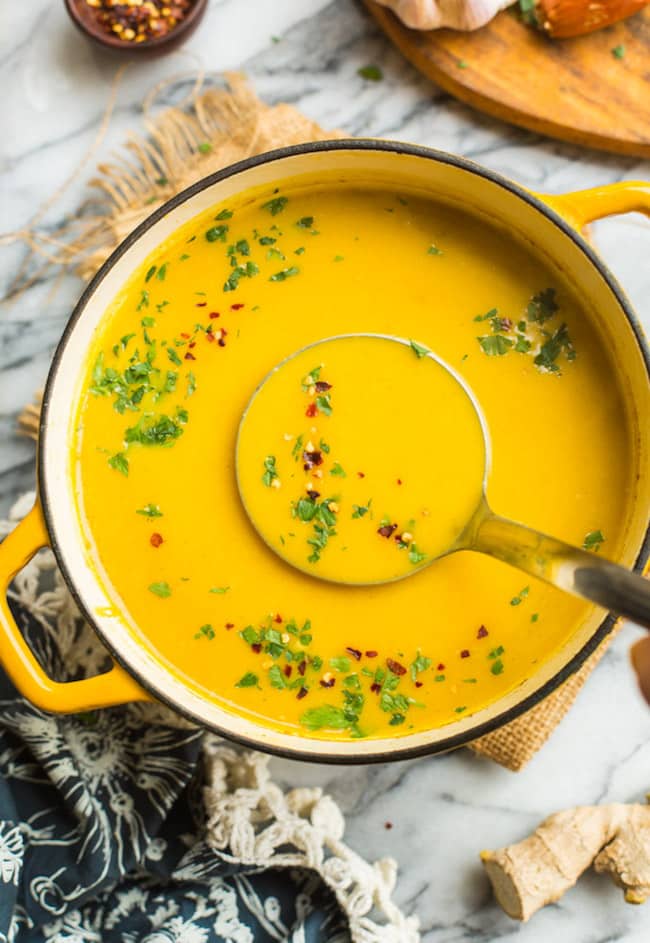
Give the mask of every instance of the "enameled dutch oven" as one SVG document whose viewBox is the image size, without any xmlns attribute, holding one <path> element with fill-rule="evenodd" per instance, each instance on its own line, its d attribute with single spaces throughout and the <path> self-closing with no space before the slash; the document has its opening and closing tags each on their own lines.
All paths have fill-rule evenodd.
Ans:
<svg viewBox="0 0 650 943">
<path fill-rule="evenodd" d="M 195 721 L 250 746 L 297 758 L 352 763 L 387 760 L 444 751 L 467 743 L 514 719 L 553 691 L 580 666 L 612 628 L 615 620 L 593 611 L 565 645 L 517 689 L 481 711 L 445 727 L 398 738 L 338 742 L 281 733 L 234 714 L 189 688 L 169 667 L 149 654 L 114 609 L 115 603 L 85 560 L 85 535 L 74 509 L 69 439 L 90 341 L 107 307 L 131 273 L 155 247 L 196 214 L 251 187 L 271 186 L 289 177 L 335 170 L 343 180 L 348 172 L 366 171 L 391 186 L 424 190 L 446 201 L 464 205 L 500 222 L 565 271 L 596 320 L 618 370 L 617 380 L 632 407 L 638 454 L 638 488 L 620 562 L 642 572 L 649 557 L 648 509 L 650 505 L 650 354 L 629 303 L 612 276 L 579 232 L 590 221 L 613 214 L 638 211 L 650 214 L 650 183 L 627 182 L 561 196 L 537 196 L 496 174 L 466 160 L 416 146 L 381 141 L 338 141 L 291 147 L 246 160 L 198 182 L 159 209 L 120 245 L 89 284 L 75 309 L 54 357 L 44 396 L 38 459 L 39 500 L 26 518 L 0 546 L 0 577 L 3 581 L 0 603 L 0 659 L 19 690 L 34 704 L 49 711 L 72 712 L 138 700 L 160 700 Z M 115 658 L 110 672 L 87 680 L 57 683 L 45 675 L 13 620 L 6 599 L 6 586 L 40 546 L 51 545 L 70 589 L 89 622 Z"/>
</svg>

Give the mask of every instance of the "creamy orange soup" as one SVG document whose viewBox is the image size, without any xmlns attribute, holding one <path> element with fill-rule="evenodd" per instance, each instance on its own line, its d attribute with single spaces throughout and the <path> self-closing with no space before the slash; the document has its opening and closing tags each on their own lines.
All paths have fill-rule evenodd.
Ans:
<svg viewBox="0 0 650 943">
<path fill-rule="evenodd" d="M 361 184 L 307 185 L 291 180 L 278 191 L 244 195 L 193 220 L 155 251 L 109 307 L 89 359 L 74 444 L 80 513 L 88 532 L 90 564 L 98 569 L 142 644 L 206 697 L 264 724 L 305 737 L 383 737 L 447 725 L 484 707 L 519 685 L 561 646 L 590 611 L 588 606 L 485 556 L 461 551 L 430 564 L 441 535 L 435 528 L 475 475 L 483 453 L 469 445 L 462 408 L 449 428 L 443 455 L 429 426 L 436 411 L 456 409 L 451 392 L 438 389 L 427 408 L 421 350 L 429 348 L 459 372 L 477 395 L 493 441 L 487 498 L 496 511 L 615 559 L 623 535 L 634 468 L 626 407 L 614 383 L 615 372 L 590 318 L 561 276 L 530 250 L 482 218 L 422 197 Z M 335 334 L 386 333 L 414 341 L 396 372 L 400 379 L 362 422 L 357 408 L 346 408 L 360 393 L 359 377 L 390 368 L 373 347 L 294 358 L 294 370 L 279 373 L 274 396 L 243 427 L 239 472 L 249 511 L 263 534 L 277 534 L 275 549 L 255 529 L 237 490 L 236 446 L 241 417 L 256 388 L 272 368 L 296 352 Z M 376 574 L 409 577 L 377 586 L 340 586 L 327 580 Z"/>
</svg>

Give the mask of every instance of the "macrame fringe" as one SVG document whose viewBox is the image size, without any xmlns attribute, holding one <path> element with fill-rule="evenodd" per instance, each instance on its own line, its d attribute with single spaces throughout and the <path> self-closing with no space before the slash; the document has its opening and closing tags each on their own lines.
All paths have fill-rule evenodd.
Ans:
<svg viewBox="0 0 650 943">
<path fill-rule="evenodd" d="M 316 871 L 335 895 L 348 919 L 353 943 L 417 943 L 420 939 L 418 918 L 405 916 L 391 899 L 396 880 L 397 866 L 392 858 L 383 858 L 371 865 L 342 842 L 346 822 L 337 804 L 319 788 L 295 788 L 285 792 L 273 782 L 268 767 L 268 756 L 250 751 L 241 752 L 210 736 L 206 741 L 208 783 L 205 789 L 205 804 L 208 815 L 207 841 L 222 854 L 227 849 L 233 861 L 261 867 L 307 868 Z"/>
</svg>

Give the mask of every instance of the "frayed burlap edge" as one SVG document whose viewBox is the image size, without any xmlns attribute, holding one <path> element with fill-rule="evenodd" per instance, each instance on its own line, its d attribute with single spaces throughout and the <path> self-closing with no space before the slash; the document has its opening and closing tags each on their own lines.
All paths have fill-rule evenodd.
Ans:
<svg viewBox="0 0 650 943">
<path fill-rule="evenodd" d="M 39 239 L 39 233 L 29 230 L 29 238 L 17 233 L 45 263 L 71 269 L 85 279 L 89 279 L 118 244 L 159 205 L 197 180 L 242 159 L 281 146 L 342 136 L 337 132 L 326 132 L 291 106 L 283 104 L 270 107 L 257 98 L 242 76 L 228 74 L 226 86 L 195 94 L 188 109 L 170 108 L 154 120 L 144 118 L 145 136 L 130 136 L 125 145 L 126 153 L 98 166 L 98 175 L 89 183 L 100 195 L 98 214 L 80 222 L 80 231 L 70 236 L 69 232 L 59 234 L 59 239 L 48 236 L 46 249 Z M 570 708 L 584 683 L 609 644 L 611 634 L 582 667 L 559 689 L 521 717 L 470 745 L 473 750 L 512 770 L 519 770 L 535 755 Z M 37 439 L 40 401 L 25 408 L 19 420 L 21 433 Z"/>
<path fill-rule="evenodd" d="M 521 770 L 537 753 L 572 706 L 579 693 L 591 673 L 603 656 L 618 629 L 618 624 L 585 662 L 583 666 L 575 673 L 557 690 L 537 705 L 515 720 L 471 744 L 471 749 L 513 771 Z"/>
</svg>

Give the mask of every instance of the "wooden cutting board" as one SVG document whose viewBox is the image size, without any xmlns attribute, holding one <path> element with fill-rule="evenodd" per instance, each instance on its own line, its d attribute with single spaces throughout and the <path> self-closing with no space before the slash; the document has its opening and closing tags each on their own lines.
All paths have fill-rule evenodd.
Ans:
<svg viewBox="0 0 650 943">
<path fill-rule="evenodd" d="M 417 68 L 453 96 L 487 114 L 534 131 L 571 142 L 621 154 L 650 157 L 650 6 L 626 21 L 587 36 L 562 40 L 551 40 L 523 24 L 512 12 L 504 11 L 483 28 L 470 34 L 450 30 L 418 31 L 408 29 L 391 12 L 371 0 L 363 0 L 383 31 Z M 621 45 L 625 50 L 623 58 L 617 58 L 611 51 Z"/>
</svg>

